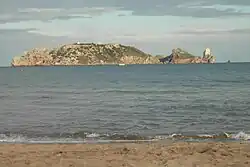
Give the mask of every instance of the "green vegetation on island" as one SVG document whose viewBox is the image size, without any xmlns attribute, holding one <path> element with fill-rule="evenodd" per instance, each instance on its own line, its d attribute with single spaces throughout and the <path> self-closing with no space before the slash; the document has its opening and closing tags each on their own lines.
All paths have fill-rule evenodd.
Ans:
<svg viewBox="0 0 250 167">
<path fill-rule="evenodd" d="M 212 59 L 211 58 L 211 54 L 207 55 L 208 50 L 210 54 L 210 49 L 208 49 L 205 55 L 210 57 L 203 57 L 203 58 L 195 56 L 179 48 L 172 50 L 171 56 L 154 56 L 150 54 L 144 52 L 132 46 L 127 46 L 119 44 L 106 44 L 84 43 L 75 43 L 73 44 L 67 44 L 50 50 L 46 48 L 36 48 L 24 53 L 24 55 L 19 57 L 13 57 L 11 64 L 13 66 L 45 66 L 68 65 L 97 65 L 120 64 L 152 64 L 171 63 L 175 64 L 192 63 L 211 63 L 212 61 L 209 62 L 208 59 Z"/>
</svg>

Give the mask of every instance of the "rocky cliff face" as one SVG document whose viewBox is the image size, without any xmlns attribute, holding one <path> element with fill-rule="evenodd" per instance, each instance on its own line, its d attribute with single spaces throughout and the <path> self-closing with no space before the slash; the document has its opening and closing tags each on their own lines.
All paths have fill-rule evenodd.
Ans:
<svg viewBox="0 0 250 167">
<path fill-rule="evenodd" d="M 83 43 L 84 44 L 78 43 L 70 44 L 61 46 L 61 47 L 50 50 L 46 49 L 34 49 L 27 52 L 22 56 L 13 58 L 11 64 L 13 66 L 33 66 L 66 65 L 91 65 L 114 64 L 160 64 L 159 57 L 158 57 L 147 54 L 139 50 L 134 47 L 121 45 L 122 44 L 105 44 Z"/>
<path fill-rule="evenodd" d="M 213 63 L 215 62 L 215 58 L 212 54 L 210 49 L 208 48 L 207 47 L 203 53 L 203 57 L 201 57 L 195 56 L 191 54 L 186 51 L 179 48 L 176 49 L 173 49 L 171 55 L 168 56 L 163 58 L 159 58 L 160 62 L 164 63 L 181 64 L 202 63 Z"/>
</svg>

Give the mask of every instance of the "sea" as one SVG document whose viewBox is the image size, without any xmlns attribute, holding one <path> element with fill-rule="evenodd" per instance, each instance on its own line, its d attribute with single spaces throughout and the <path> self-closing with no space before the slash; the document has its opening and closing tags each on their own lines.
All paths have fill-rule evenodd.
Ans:
<svg viewBox="0 0 250 167">
<path fill-rule="evenodd" d="M 250 63 L 217 63 L 215 64 L 201 64 L 175 65 L 171 64 L 155 65 L 134 65 L 118 66 L 114 65 L 92 66 L 11 67 L 0 68 L 0 142 L 5 143 L 81 143 L 116 142 L 173 140 L 201 141 L 206 140 L 235 140 L 250 141 Z"/>
</svg>

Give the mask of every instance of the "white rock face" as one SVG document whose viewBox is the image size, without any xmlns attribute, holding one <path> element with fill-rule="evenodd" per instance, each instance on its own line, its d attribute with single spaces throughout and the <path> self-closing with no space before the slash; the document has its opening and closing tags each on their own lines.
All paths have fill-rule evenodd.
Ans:
<svg viewBox="0 0 250 167">
<path fill-rule="evenodd" d="M 206 48 L 204 52 L 203 53 L 203 57 L 206 58 L 210 57 L 211 55 L 211 49 L 210 48 Z"/>
<path fill-rule="evenodd" d="M 208 61 L 208 63 L 215 63 L 216 60 L 214 59 L 216 59 L 215 56 L 214 57 L 210 48 L 206 48 L 203 53 L 203 60 Z"/>
</svg>

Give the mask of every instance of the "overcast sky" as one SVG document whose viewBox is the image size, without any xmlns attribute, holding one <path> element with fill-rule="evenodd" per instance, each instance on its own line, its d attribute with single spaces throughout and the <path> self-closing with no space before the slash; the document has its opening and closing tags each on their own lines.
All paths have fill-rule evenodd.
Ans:
<svg viewBox="0 0 250 167">
<path fill-rule="evenodd" d="M 68 0 L 1 0 L 0 11 L 0 41 L 1 57 L 0 66 L 8 66 L 13 56 L 21 55 L 25 51 L 37 47 L 55 47 L 67 43 L 71 43 L 76 41 L 87 42 L 118 43 L 136 46 L 136 47 L 152 54 L 170 54 L 172 48 L 181 47 L 198 56 L 202 55 L 203 50 L 207 47 L 211 48 L 218 61 L 226 61 L 229 59 L 232 61 L 250 61 L 250 0 L 148 0 L 76 0 L 72 1 Z"/>
</svg>

